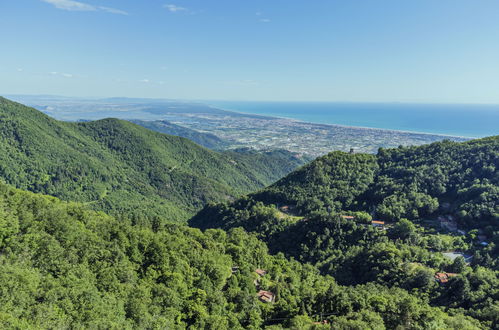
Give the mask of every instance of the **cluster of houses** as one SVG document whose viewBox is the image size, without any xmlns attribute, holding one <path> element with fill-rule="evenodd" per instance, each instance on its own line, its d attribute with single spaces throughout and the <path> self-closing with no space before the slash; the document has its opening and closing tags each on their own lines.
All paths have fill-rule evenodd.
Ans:
<svg viewBox="0 0 499 330">
<path fill-rule="evenodd" d="M 457 223 L 455 219 L 452 215 L 447 215 L 445 216 L 439 216 L 438 220 L 440 227 L 450 232 L 455 233 L 462 235 L 466 235 L 466 231 L 459 229 Z M 371 223 L 372 226 L 381 230 L 385 230 L 389 228 L 391 224 L 381 220 L 372 220 Z M 294 215 L 295 206 L 291 205 L 283 205 L 278 208 L 282 213 L 290 215 Z M 478 243 L 483 246 L 487 246 L 489 244 L 487 241 L 487 237 L 481 232 L 477 237 Z M 346 220 L 355 220 L 355 216 L 349 215 L 341 215 L 342 218 Z M 307 219 L 303 217 L 302 221 L 307 221 Z"/>
<path fill-rule="evenodd" d="M 258 299 L 263 302 L 268 303 L 272 303 L 274 302 L 276 297 L 274 293 L 270 291 L 260 289 L 260 282 L 261 278 L 267 274 L 267 271 L 263 269 L 258 268 L 254 270 L 257 275 L 257 277 L 253 282 L 257 289 L 259 289 L 257 295 Z M 239 266 L 233 266 L 231 269 L 232 274 L 236 274 L 239 270 Z"/>
</svg>

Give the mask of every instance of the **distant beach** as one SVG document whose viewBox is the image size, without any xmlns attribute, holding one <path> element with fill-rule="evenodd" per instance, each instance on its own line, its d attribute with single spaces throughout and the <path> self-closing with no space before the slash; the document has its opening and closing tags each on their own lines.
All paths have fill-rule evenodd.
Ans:
<svg viewBox="0 0 499 330">
<path fill-rule="evenodd" d="M 414 104 L 392 103 L 353 103 L 319 102 L 260 102 L 204 101 L 209 105 L 219 109 L 258 115 L 293 119 L 320 124 L 328 124 L 353 127 L 376 128 L 401 131 L 471 138 L 476 138 L 495 135 L 499 135 L 499 105 L 447 104 Z"/>
</svg>

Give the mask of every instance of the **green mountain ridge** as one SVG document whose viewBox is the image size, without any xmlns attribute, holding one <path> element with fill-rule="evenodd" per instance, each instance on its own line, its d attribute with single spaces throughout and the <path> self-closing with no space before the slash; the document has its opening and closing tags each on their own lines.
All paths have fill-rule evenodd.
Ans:
<svg viewBox="0 0 499 330">
<path fill-rule="evenodd" d="M 461 143 L 446 141 L 415 147 L 402 147 L 394 149 L 380 149 L 377 155 L 363 154 L 352 154 L 336 151 L 319 158 L 295 171 L 268 187 L 249 195 L 250 200 L 268 205 L 289 205 L 299 216 L 326 215 L 347 212 L 366 212 L 381 220 L 394 221 L 404 218 L 415 220 L 442 215 L 452 215 L 461 226 L 468 229 L 489 227 L 493 230 L 498 230 L 499 214 L 499 170 L 499 136 L 495 136 Z M 203 222 L 195 223 L 202 227 Z"/>
<path fill-rule="evenodd" d="M 291 154 L 260 154 L 254 157 L 232 153 L 220 153 L 206 149 L 184 138 L 157 133 L 129 122 L 115 119 L 106 119 L 93 122 L 73 123 L 57 121 L 33 109 L 0 97 L 0 178 L 19 188 L 51 195 L 67 200 L 85 202 L 95 209 L 108 211 L 114 214 L 125 213 L 129 216 L 146 214 L 152 217 L 157 216 L 172 220 L 185 220 L 207 202 L 226 200 L 257 189 L 278 179 L 303 162 Z"/>
</svg>

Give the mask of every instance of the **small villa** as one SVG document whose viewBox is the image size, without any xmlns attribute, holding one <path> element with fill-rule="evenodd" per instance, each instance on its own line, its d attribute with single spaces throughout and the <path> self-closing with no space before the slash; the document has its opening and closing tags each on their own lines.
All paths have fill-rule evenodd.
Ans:
<svg viewBox="0 0 499 330">
<path fill-rule="evenodd" d="M 264 290 L 260 290 L 257 294 L 258 297 L 260 301 L 268 303 L 273 303 L 275 300 L 275 296 L 272 292 Z"/>
<path fill-rule="evenodd" d="M 439 273 L 437 272 L 434 277 L 437 282 L 441 284 L 446 283 L 448 282 L 451 277 L 454 277 L 458 275 L 455 273 Z"/>
<path fill-rule="evenodd" d="M 354 216 L 342 215 L 341 217 L 346 220 L 354 220 L 355 218 Z"/>
</svg>

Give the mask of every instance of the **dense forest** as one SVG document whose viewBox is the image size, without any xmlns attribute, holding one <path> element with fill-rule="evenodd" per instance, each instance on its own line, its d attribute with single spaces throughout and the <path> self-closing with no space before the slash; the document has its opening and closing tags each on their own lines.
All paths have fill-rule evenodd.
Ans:
<svg viewBox="0 0 499 330">
<path fill-rule="evenodd" d="M 499 175 L 495 168 L 499 165 L 499 136 L 462 143 L 440 142 L 425 146 L 380 150 L 377 155 L 355 154 L 333 152 L 310 163 L 265 189 L 230 203 L 210 204 L 189 221 L 191 225 L 202 229 L 219 228 L 226 230 L 242 227 L 267 243 L 272 254 L 283 253 L 288 257 L 316 266 L 323 274 L 332 275 L 341 285 L 364 285 L 371 283 L 404 289 L 421 298 L 426 297 L 431 305 L 446 308 L 458 308 L 488 324 L 498 325 L 499 295 Z M 449 273 L 454 277 L 447 283 L 438 286 L 435 275 Z"/>
<path fill-rule="evenodd" d="M 300 213 L 342 211 L 347 210 L 368 212 L 381 219 L 391 221 L 403 218 L 414 220 L 438 214 L 452 214 L 462 226 L 469 228 L 493 226 L 498 227 L 499 211 L 497 203 L 499 194 L 499 136 L 461 143 L 445 141 L 417 147 L 402 147 L 394 149 L 380 149 L 377 155 L 353 154 L 334 152 L 319 159 L 279 181 L 255 196 L 256 200 L 293 204 Z"/>
<path fill-rule="evenodd" d="M 338 285 L 332 277 L 321 275 L 313 266 L 286 259 L 282 254 L 269 255 L 265 244 L 240 229 L 233 229 L 227 232 L 218 229 L 200 230 L 174 224 L 164 224 L 158 229 L 145 224 L 140 225 L 89 210 L 82 204 L 62 202 L 55 198 L 21 191 L 0 183 L 0 327 L 5 328 L 27 329 L 50 328 L 134 328 L 259 329 L 306 328 L 363 329 L 405 328 L 420 329 L 481 329 L 498 325 L 490 320 L 498 310 L 484 309 L 480 315 L 482 322 L 464 314 L 457 304 L 446 312 L 439 308 L 429 306 L 429 296 L 418 297 L 404 289 L 371 283 L 351 287 Z M 490 281 L 489 286 L 497 286 L 496 279 L 479 269 L 453 279 L 449 285 L 455 289 L 440 296 L 453 304 L 457 294 L 482 295 L 479 291 L 461 288 L 464 281 Z M 271 297 L 271 301 L 265 301 L 262 292 Z"/>
<path fill-rule="evenodd" d="M 151 217 L 159 217 L 168 221 L 185 220 L 209 201 L 222 201 L 260 188 L 285 175 L 305 161 L 286 151 L 261 153 L 241 152 L 217 152 L 206 149 L 184 138 L 157 133 L 131 123 L 115 119 L 106 119 L 93 122 L 73 123 L 57 121 L 33 109 L 0 97 L 0 178 L 19 188 L 51 195 L 66 200 L 84 202 L 96 210 L 104 210 L 113 214 L 126 214 L 130 217 L 146 214 Z"/>
<path fill-rule="evenodd" d="M 490 232 L 499 230 L 499 170 L 499 136 L 460 143 L 445 141 L 417 147 L 402 147 L 394 149 L 380 149 L 377 155 L 361 154 L 350 154 L 338 151 L 319 158 L 285 177 L 269 187 L 250 195 L 251 200 L 262 202 L 267 205 L 288 205 L 299 216 L 322 215 L 345 212 L 365 212 L 380 220 L 392 222 L 404 218 L 416 221 L 442 216 L 451 216 L 459 226 L 465 229 L 481 229 Z"/>
</svg>

